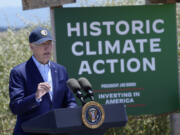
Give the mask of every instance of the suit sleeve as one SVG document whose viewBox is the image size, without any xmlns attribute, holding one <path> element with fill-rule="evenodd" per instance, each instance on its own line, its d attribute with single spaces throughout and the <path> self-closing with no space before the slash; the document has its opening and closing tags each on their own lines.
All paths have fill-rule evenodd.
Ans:
<svg viewBox="0 0 180 135">
<path fill-rule="evenodd" d="M 9 84 L 9 88 L 10 104 L 10 108 L 12 112 L 13 113 L 19 115 L 29 111 L 36 107 L 40 105 L 40 103 L 36 101 L 35 97 L 35 93 L 31 95 L 25 97 L 25 81 L 23 77 L 20 72 L 16 71 L 17 70 L 12 70 L 10 74 Z"/>
<path fill-rule="evenodd" d="M 77 107 L 76 101 L 74 96 L 72 92 L 67 86 L 66 84 L 66 87 L 64 88 L 66 88 L 64 100 L 64 105 L 65 107 L 72 108 Z M 65 78 L 66 82 L 68 79 L 68 75 L 66 69 L 65 71 L 65 76 L 66 80 Z"/>
</svg>

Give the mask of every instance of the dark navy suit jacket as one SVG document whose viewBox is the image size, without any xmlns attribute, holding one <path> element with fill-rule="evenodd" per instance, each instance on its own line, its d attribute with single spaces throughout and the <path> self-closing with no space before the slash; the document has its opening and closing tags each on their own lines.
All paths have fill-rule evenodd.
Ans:
<svg viewBox="0 0 180 135">
<path fill-rule="evenodd" d="M 21 127 L 21 124 L 26 121 L 32 118 L 47 112 L 53 109 L 59 108 L 72 107 L 76 107 L 76 104 L 75 99 L 72 93 L 68 88 L 66 84 L 66 82 L 68 78 L 67 73 L 64 67 L 60 65 L 50 61 L 50 65 L 53 83 L 53 99 L 51 102 L 50 98 L 49 93 L 45 94 L 42 98 L 42 102 L 37 102 L 35 99 L 35 93 L 37 89 L 37 87 L 40 82 L 44 82 L 42 77 L 32 58 L 32 56 L 28 61 L 17 66 L 12 69 L 10 75 L 9 85 L 10 103 L 10 108 L 13 113 L 17 115 L 17 120 L 16 125 L 14 131 L 14 135 L 34 135 L 32 134 L 24 133 Z"/>
</svg>

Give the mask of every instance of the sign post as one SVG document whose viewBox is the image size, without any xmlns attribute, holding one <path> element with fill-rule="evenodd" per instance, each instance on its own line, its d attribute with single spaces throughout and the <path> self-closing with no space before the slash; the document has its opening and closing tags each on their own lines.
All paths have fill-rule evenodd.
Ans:
<svg viewBox="0 0 180 135">
<path fill-rule="evenodd" d="M 23 10 L 33 9 L 37 8 L 48 7 L 58 7 L 63 5 L 64 4 L 73 3 L 77 1 L 75 0 L 22 0 L 23 8 Z"/>
</svg>

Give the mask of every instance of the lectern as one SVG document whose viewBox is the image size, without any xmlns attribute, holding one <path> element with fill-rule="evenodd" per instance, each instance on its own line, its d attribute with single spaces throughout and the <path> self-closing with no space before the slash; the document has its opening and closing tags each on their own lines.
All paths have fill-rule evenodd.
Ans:
<svg viewBox="0 0 180 135">
<path fill-rule="evenodd" d="M 82 107 L 72 108 L 66 108 L 53 110 L 49 112 L 37 117 L 30 120 L 22 124 L 22 127 L 25 132 L 34 133 L 41 135 L 41 134 L 54 135 L 104 135 L 104 134 L 108 128 L 125 126 L 126 122 L 127 124 L 127 119 L 126 108 L 124 104 L 114 104 L 112 105 L 103 105 L 104 110 L 105 114 L 105 118 L 103 123 L 99 128 L 95 129 L 90 129 L 84 126 L 82 122 L 81 116 L 82 110 L 81 112 Z"/>
</svg>

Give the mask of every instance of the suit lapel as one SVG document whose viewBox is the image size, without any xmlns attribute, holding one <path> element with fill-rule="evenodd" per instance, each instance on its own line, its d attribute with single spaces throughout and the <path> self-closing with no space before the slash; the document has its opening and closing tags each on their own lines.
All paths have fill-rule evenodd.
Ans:
<svg viewBox="0 0 180 135">
<path fill-rule="evenodd" d="M 32 57 L 28 60 L 27 64 L 27 68 L 25 68 L 29 71 L 26 73 L 28 73 L 30 77 L 31 75 L 30 79 L 31 77 L 31 80 L 33 80 L 37 83 L 44 82 L 44 81 L 39 71 L 32 58 Z"/>
<path fill-rule="evenodd" d="M 44 82 L 43 77 L 42 77 L 40 72 L 39 71 L 32 58 L 32 56 L 27 62 L 26 68 L 27 72 L 26 71 L 27 75 L 27 78 L 29 78 L 31 83 L 29 83 L 33 86 L 31 86 L 34 91 L 35 92 L 39 83 Z M 48 92 L 47 94 L 43 96 L 43 98 L 49 100 L 51 104 L 51 102 L 50 97 Z M 54 85 L 53 86 L 54 88 Z"/>
</svg>

